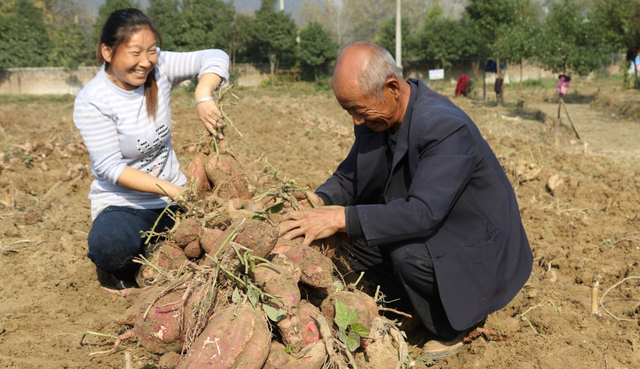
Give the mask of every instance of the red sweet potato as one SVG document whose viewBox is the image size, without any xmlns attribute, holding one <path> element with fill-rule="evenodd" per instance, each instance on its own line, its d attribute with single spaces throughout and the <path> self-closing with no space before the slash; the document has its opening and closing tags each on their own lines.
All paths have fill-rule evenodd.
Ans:
<svg viewBox="0 0 640 369">
<path fill-rule="evenodd" d="M 255 308 L 249 302 L 239 306 L 231 305 L 216 312 L 212 316 L 208 325 L 191 347 L 176 369 L 225 369 L 229 368 L 256 369 L 262 368 L 268 356 L 271 342 L 271 333 L 268 326 L 266 317 L 262 311 Z"/>
<path fill-rule="evenodd" d="M 399 362 L 405 358 L 400 358 L 400 351 L 399 349 L 400 343 L 395 341 L 394 336 L 390 333 L 390 329 L 393 329 L 392 324 L 381 317 L 377 317 L 371 323 L 370 332 L 368 336 L 362 340 L 362 346 L 363 350 L 359 350 L 353 355 L 358 368 L 368 369 L 387 368 L 396 368 Z M 398 331 L 397 337 L 402 337 Z"/>
<path fill-rule="evenodd" d="M 265 263 L 259 264 L 255 267 L 253 274 L 254 278 L 258 285 L 262 286 L 264 291 L 270 294 L 281 296 L 281 299 L 272 302 L 278 307 L 288 311 L 299 303 L 301 298 L 298 283 L 299 273 L 289 271 L 296 268 L 286 258 L 284 255 L 278 255 L 273 258 L 272 262 L 275 266 L 275 268 Z"/>
<path fill-rule="evenodd" d="M 198 154 L 190 163 L 187 169 L 187 173 L 186 174 L 189 188 L 193 185 L 194 190 L 194 194 L 196 198 L 201 198 L 205 194 L 211 189 L 211 185 L 206 174 L 205 167 L 202 157 Z"/>
<path fill-rule="evenodd" d="M 191 242 L 186 246 L 184 250 L 186 257 L 190 259 L 194 259 L 199 258 L 202 254 L 202 250 L 199 239 Z"/>
<path fill-rule="evenodd" d="M 141 306 L 134 327 L 139 343 L 148 351 L 159 354 L 171 351 L 178 352 L 182 350 L 186 333 L 193 324 L 193 308 L 199 308 L 199 297 L 206 293 L 208 286 L 203 285 L 192 290 L 187 301 L 183 300 L 187 289 L 183 288 L 174 290 L 163 295 L 155 301 Z"/>
<path fill-rule="evenodd" d="M 147 258 L 153 265 L 166 270 L 175 270 L 180 268 L 188 259 L 183 250 L 178 247 L 175 243 L 168 241 L 169 242 L 164 242 L 155 249 Z M 151 284 L 159 275 L 158 271 L 154 268 L 143 265 L 140 269 L 136 276 L 136 280 L 141 287 Z"/>
<path fill-rule="evenodd" d="M 323 314 L 329 323 L 332 324 L 335 316 L 335 302 L 339 301 L 346 305 L 348 308 L 357 310 L 358 322 L 368 329 L 372 320 L 378 316 L 377 309 L 375 312 L 371 311 L 371 307 L 367 299 L 373 300 L 371 297 L 359 291 L 350 291 L 344 290 L 332 293 L 323 301 L 320 308 L 321 308 Z"/>
<path fill-rule="evenodd" d="M 158 368 L 161 369 L 175 369 L 178 364 L 180 360 L 180 354 L 179 354 L 175 352 L 168 352 L 161 357 L 158 364 Z"/>
<path fill-rule="evenodd" d="M 212 256 L 217 255 L 218 260 L 224 260 L 226 261 L 234 259 L 236 254 L 229 246 L 230 240 L 252 250 L 254 255 L 263 258 L 269 255 L 275 244 L 277 237 L 278 230 L 268 223 L 256 220 L 247 220 L 241 224 L 235 224 L 226 229 L 217 239 L 213 244 L 208 254 Z M 212 261 L 208 258 L 202 260 L 201 264 L 207 266 L 212 265 Z"/>
<path fill-rule="evenodd" d="M 237 243 L 252 250 L 254 255 L 264 258 L 270 254 L 275 246 L 278 235 L 278 229 L 265 221 L 253 220 L 246 220 L 238 229 L 238 234 L 234 241 Z"/>
<path fill-rule="evenodd" d="M 225 199 L 230 198 L 242 198 L 246 199 L 250 197 L 248 181 L 241 165 L 233 156 L 226 154 L 217 155 L 213 154 L 206 159 L 205 166 L 205 170 L 207 177 L 212 184 L 215 192 L 217 191 L 218 196 Z"/>
<path fill-rule="evenodd" d="M 287 256 L 290 260 L 300 268 L 302 273 L 300 281 L 312 287 L 323 288 L 329 288 L 333 283 L 333 264 L 330 259 L 326 257 L 321 253 L 313 248 L 300 244 L 294 241 L 279 239 L 273 251 L 275 253 L 282 253 Z"/>
<path fill-rule="evenodd" d="M 327 357 L 325 346 L 322 342 L 316 342 L 311 344 L 303 349 L 304 355 L 299 359 L 288 353 L 287 353 L 285 345 L 275 341 L 271 345 L 271 350 L 263 369 L 319 369 L 323 367 Z"/>
<path fill-rule="evenodd" d="M 200 243 L 202 248 L 205 253 L 210 253 L 214 246 L 216 241 L 220 238 L 223 233 L 223 231 L 219 229 L 215 229 L 205 228 L 202 235 L 200 239 Z"/>
<path fill-rule="evenodd" d="M 175 231 L 172 237 L 173 241 L 180 247 L 184 249 L 188 244 L 196 240 L 199 240 L 203 232 L 203 228 L 199 222 L 192 218 L 181 219 L 175 227 Z"/>
</svg>

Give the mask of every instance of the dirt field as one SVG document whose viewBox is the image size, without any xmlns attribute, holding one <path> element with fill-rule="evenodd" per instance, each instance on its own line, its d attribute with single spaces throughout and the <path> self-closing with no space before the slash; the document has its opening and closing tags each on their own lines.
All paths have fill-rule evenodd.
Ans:
<svg viewBox="0 0 640 369">
<path fill-rule="evenodd" d="M 535 257 L 533 272 L 525 288 L 507 307 L 489 316 L 485 326 L 489 333 L 476 338 L 457 355 L 437 363 L 433 368 L 489 368 L 640 369 L 640 329 L 636 314 L 640 300 L 640 145 L 640 120 L 620 117 L 614 102 L 639 98 L 635 91 L 619 91 L 612 83 L 575 80 L 564 101 L 583 140 L 576 139 L 564 111 L 557 149 L 553 121 L 558 105 L 553 89 L 529 88 L 523 92 L 524 109 L 516 109 L 517 87 L 506 86 L 506 107 L 497 107 L 492 93 L 485 101 L 463 98 L 454 99 L 475 121 L 499 157 L 516 190 L 524 222 Z M 114 322 L 130 302 L 101 290 L 93 264 L 86 257 L 86 237 L 91 225 L 88 195 L 90 182 L 89 161 L 72 121 L 73 97 L 0 97 L 0 346 L 0 368 L 124 368 L 125 351 L 133 354 L 135 368 L 154 368 L 154 358 L 130 341 L 116 354 L 110 353 L 114 338 L 89 335 L 79 344 L 84 333 L 90 331 L 116 336 L 124 329 Z M 234 151 L 247 162 L 277 170 L 280 175 L 296 180 L 299 185 L 314 188 L 329 176 L 348 151 L 352 141 L 352 123 L 328 92 L 315 93 L 308 85 L 269 90 L 235 89 L 241 103 L 228 110 L 243 138 L 227 128 L 227 139 Z M 173 98 L 174 145 L 185 169 L 193 154 L 188 149 L 202 131 L 189 95 L 177 90 Z M 596 315 L 591 313 L 592 280 L 598 280 L 600 296 L 604 297 Z M 442 86 L 446 95 L 451 96 L 455 86 Z M 606 96 L 607 104 L 595 104 Z"/>
</svg>

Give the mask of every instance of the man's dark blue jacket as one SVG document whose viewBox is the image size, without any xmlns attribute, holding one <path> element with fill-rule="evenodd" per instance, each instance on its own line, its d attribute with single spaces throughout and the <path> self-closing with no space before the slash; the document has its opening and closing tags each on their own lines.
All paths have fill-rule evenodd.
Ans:
<svg viewBox="0 0 640 369">
<path fill-rule="evenodd" d="M 355 126 L 355 142 L 349 154 L 330 178 L 315 191 L 330 205 L 346 205 L 347 217 L 347 233 L 363 235 L 369 245 L 397 244 L 406 241 L 424 240 L 433 260 L 438 289 L 452 328 L 463 330 L 482 320 L 489 314 L 507 305 L 517 294 L 529 277 L 532 266 L 532 253 L 522 224 L 518 206 L 512 187 L 498 160 L 472 120 L 459 108 L 447 99 L 431 90 L 420 80 L 410 78 L 411 96 L 403 121 L 397 134 L 397 140 L 391 163 L 387 154 L 389 131 L 375 132 L 364 125 Z"/>
</svg>

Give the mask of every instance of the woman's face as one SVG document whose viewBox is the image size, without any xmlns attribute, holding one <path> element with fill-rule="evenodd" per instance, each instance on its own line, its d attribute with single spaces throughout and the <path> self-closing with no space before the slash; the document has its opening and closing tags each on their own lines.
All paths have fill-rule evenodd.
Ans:
<svg viewBox="0 0 640 369">
<path fill-rule="evenodd" d="M 104 44 L 101 47 L 103 59 L 111 64 L 106 72 L 112 82 L 117 86 L 125 90 L 133 90 L 144 84 L 149 74 L 158 62 L 158 55 L 156 51 L 156 39 L 154 34 L 149 28 L 143 28 L 133 34 L 127 42 L 122 45 L 114 56 L 112 48 Z"/>
</svg>

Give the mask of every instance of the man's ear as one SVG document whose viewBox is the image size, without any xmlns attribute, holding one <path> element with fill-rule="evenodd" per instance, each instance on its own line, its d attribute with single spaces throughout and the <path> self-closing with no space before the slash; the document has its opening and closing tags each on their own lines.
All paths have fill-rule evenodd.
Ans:
<svg viewBox="0 0 640 369">
<path fill-rule="evenodd" d="M 112 48 L 103 43 L 101 46 L 101 53 L 103 58 L 107 63 L 111 63 L 112 57 Z"/>
<path fill-rule="evenodd" d="M 397 99 L 400 95 L 400 84 L 398 80 L 394 77 L 388 77 L 385 83 L 385 87 L 389 89 L 390 93 Z"/>
</svg>

